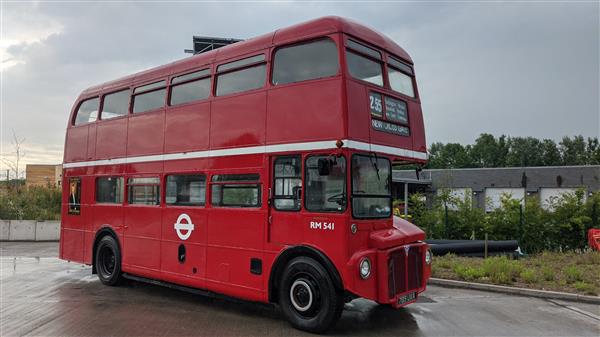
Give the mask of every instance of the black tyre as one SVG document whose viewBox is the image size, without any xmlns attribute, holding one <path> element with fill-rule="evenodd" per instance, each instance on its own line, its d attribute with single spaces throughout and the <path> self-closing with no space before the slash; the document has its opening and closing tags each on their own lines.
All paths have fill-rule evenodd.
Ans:
<svg viewBox="0 0 600 337">
<path fill-rule="evenodd" d="M 118 244 L 112 236 L 107 235 L 100 240 L 96 248 L 95 257 L 95 265 L 96 271 L 101 282 L 106 285 L 113 286 L 117 285 L 122 280 L 121 271 L 121 256 Z"/>
<path fill-rule="evenodd" d="M 344 305 L 343 296 L 336 288 L 328 272 L 320 263 L 309 257 L 297 257 L 290 261 L 283 272 L 279 289 L 279 303 L 284 314 L 291 324 L 296 328 L 315 333 L 323 333 L 336 323 L 340 316 Z"/>
</svg>

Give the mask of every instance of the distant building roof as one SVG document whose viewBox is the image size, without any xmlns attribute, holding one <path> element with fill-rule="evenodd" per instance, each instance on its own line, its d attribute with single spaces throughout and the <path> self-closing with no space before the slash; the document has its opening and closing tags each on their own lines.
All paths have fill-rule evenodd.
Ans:
<svg viewBox="0 0 600 337">
<path fill-rule="evenodd" d="M 530 167 L 482 168 L 446 169 L 429 169 L 421 171 L 419 181 L 414 170 L 394 170 L 392 177 L 394 182 L 420 183 L 430 184 L 432 189 L 445 188 L 470 188 L 474 191 L 481 191 L 489 187 L 517 187 L 524 188 L 528 191 L 535 191 L 543 187 L 568 187 L 573 188 L 586 187 L 592 190 L 600 190 L 600 165 L 586 165 L 584 166 L 564 166 Z"/>
</svg>

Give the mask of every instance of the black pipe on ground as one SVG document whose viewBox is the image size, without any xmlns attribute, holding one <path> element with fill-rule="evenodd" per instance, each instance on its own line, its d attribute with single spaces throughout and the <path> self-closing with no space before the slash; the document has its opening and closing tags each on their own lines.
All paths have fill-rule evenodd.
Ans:
<svg viewBox="0 0 600 337">
<path fill-rule="evenodd" d="M 430 244 L 430 248 L 433 254 L 437 256 L 444 255 L 450 253 L 458 255 L 477 255 L 481 254 L 483 256 L 485 249 L 485 241 L 481 240 L 426 240 L 427 243 Z M 487 244 L 489 255 L 498 255 L 493 253 L 501 253 L 512 254 L 519 248 L 517 240 L 506 240 L 504 241 L 488 241 Z"/>
</svg>

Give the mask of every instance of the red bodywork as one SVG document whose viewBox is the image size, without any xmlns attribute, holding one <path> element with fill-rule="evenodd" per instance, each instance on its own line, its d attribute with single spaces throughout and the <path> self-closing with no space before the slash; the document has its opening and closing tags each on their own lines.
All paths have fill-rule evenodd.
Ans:
<svg viewBox="0 0 600 337">
<path fill-rule="evenodd" d="M 399 307 L 398 298 L 407 293 L 424 291 L 430 268 L 425 262 L 425 234 L 413 224 L 395 217 L 374 220 L 353 218 L 350 205 L 341 213 L 314 213 L 303 208 L 297 212 L 277 211 L 269 205 L 269 190 L 272 185 L 272 160 L 282 154 L 298 154 L 303 160 L 310 155 L 335 153 L 349 158 L 354 153 L 374 153 L 397 162 L 424 164 L 427 158 L 421 106 L 414 78 L 415 99 L 390 90 L 387 78 L 383 87 L 354 79 L 347 72 L 343 43 L 350 37 L 380 50 L 385 61 L 391 54 L 412 66 L 412 61 L 406 52 L 387 37 L 356 23 L 336 17 L 326 17 L 280 30 L 87 89 L 81 94 L 73 108 L 66 135 L 63 178 L 64 182 L 60 258 L 92 265 L 94 244 L 100 230 L 109 229 L 116 234 L 122 253 L 122 270 L 127 273 L 252 300 L 268 302 L 274 298 L 270 292 L 278 281 L 273 273 L 291 248 L 305 247 L 330 262 L 344 289 L 354 295 Z M 266 57 L 267 79 L 270 79 L 272 54 L 278 47 L 326 36 L 333 40 L 339 49 L 339 71 L 336 76 L 276 86 L 266 80 L 263 88 L 216 98 L 213 91 L 207 99 L 172 107 L 168 105 L 152 111 L 74 126 L 75 113 L 80 103 L 86 99 L 163 80 L 199 69 L 210 68 L 213 81 L 217 65 L 262 53 Z M 166 206 L 164 193 L 166 173 L 197 173 L 207 174 L 260 173 L 261 208 L 233 208 L 213 207 L 210 203 L 210 179 L 207 179 L 205 207 Z M 129 205 L 126 196 L 121 204 L 95 203 L 95 179 L 100 176 L 143 177 L 160 177 L 161 205 Z M 402 136 L 373 130 L 369 108 L 369 90 L 405 101 L 408 108 L 410 136 Z M 187 258 L 183 264 L 177 258 L 180 243 L 173 225 L 182 213 L 188 214 L 196 227 L 186 242 Z M 80 214 L 68 213 L 69 181 L 73 176 L 81 179 L 81 199 Z M 364 257 L 369 257 L 374 268 L 367 280 L 360 277 L 357 266 Z M 316 230 L 309 227 L 310 222 L 335 223 L 335 230 Z M 250 259 L 262 260 L 262 272 L 258 274 L 250 271 Z M 353 224 L 358 228 L 355 234 L 350 231 Z"/>
<path fill-rule="evenodd" d="M 589 229 L 588 234 L 588 243 L 591 249 L 596 251 L 600 251 L 600 229 Z"/>
</svg>

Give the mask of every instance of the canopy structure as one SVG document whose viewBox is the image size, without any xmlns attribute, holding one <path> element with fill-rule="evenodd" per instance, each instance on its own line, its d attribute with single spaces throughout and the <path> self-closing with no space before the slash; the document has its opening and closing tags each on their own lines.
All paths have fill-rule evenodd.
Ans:
<svg viewBox="0 0 600 337">
<path fill-rule="evenodd" d="M 240 39 L 226 38 L 210 37 L 200 36 L 193 36 L 193 50 L 188 49 L 184 50 L 187 53 L 199 54 L 219 48 L 234 43 L 244 41 Z"/>
</svg>

